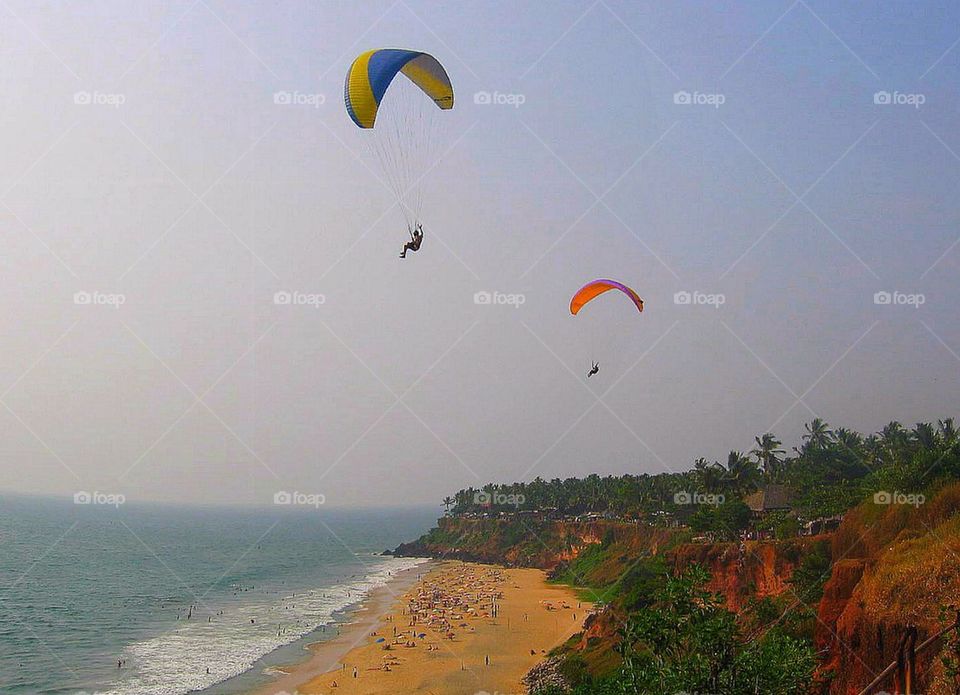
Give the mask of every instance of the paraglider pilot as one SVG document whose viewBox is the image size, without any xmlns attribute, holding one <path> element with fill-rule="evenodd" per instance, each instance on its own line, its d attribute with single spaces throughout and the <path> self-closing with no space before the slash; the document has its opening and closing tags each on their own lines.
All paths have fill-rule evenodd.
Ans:
<svg viewBox="0 0 960 695">
<path fill-rule="evenodd" d="M 409 233 L 411 236 L 411 241 L 406 242 L 403 247 L 400 258 L 405 258 L 408 251 L 417 252 L 420 248 L 423 238 L 423 234 L 422 225 L 418 223 L 413 231 Z"/>
<path fill-rule="evenodd" d="M 591 369 L 587 374 L 587 378 L 589 378 L 594 375 L 598 373 L 599 369 L 599 363 L 594 361 L 592 364 L 592 368 Z"/>
</svg>

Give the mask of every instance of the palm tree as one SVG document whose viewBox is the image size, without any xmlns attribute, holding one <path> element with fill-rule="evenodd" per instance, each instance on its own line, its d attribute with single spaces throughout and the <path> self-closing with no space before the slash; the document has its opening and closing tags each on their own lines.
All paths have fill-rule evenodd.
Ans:
<svg viewBox="0 0 960 695">
<path fill-rule="evenodd" d="M 741 452 L 731 451 L 728 456 L 725 477 L 729 489 L 736 494 L 741 494 L 755 489 L 760 473 L 756 462 L 743 455 Z"/>
<path fill-rule="evenodd" d="M 880 435 L 884 443 L 889 446 L 897 446 L 903 444 L 906 440 L 907 436 L 902 424 L 897 421 L 891 421 L 881 430 Z"/>
<path fill-rule="evenodd" d="M 863 442 L 862 435 L 854 431 L 844 428 L 838 428 L 834 433 L 834 438 L 836 442 L 844 448 L 859 456 Z"/>
<path fill-rule="evenodd" d="M 720 491 L 723 485 L 723 480 L 725 472 L 724 468 L 717 462 L 708 463 L 705 458 L 700 458 L 695 461 L 693 475 L 696 482 L 696 486 L 702 491 L 708 493 L 715 493 Z"/>
<path fill-rule="evenodd" d="M 929 423 L 917 423 L 912 433 L 912 439 L 919 445 L 921 449 L 929 451 L 934 449 L 937 444 L 937 434 L 933 426 Z"/>
<path fill-rule="evenodd" d="M 445 508 L 445 514 L 449 514 L 449 508 L 457 502 L 454 498 L 448 496 L 443 499 L 443 504 Z"/>
<path fill-rule="evenodd" d="M 829 442 L 833 434 L 828 425 L 821 418 L 817 417 L 810 423 L 805 425 L 807 433 L 802 437 L 809 446 L 819 449 L 824 449 Z"/>
<path fill-rule="evenodd" d="M 786 452 L 780 448 L 783 443 L 770 433 L 766 433 L 759 437 L 755 437 L 756 447 L 750 452 L 756 459 L 758 464 L 761 465 L 764 473 L 774 479 L 781 470 L 782 459 L 778 456 Z"/>
<path fill-rule="evenodd" d="M 938 428 L 940 437 L 945 445 L 949 446 L 956 441 L 958 434 L 953 418 L 948 417 L 948 418 L 939 421 L 939 426 Z"/>
<path fill-rule="evenodd" d="M 865 454 L 865 461 L 872 467 L 883 465 L 883 448 L 882 441 L 879 435 L 872 434 L 863 439 L 863 443 Z"/>
</svg>

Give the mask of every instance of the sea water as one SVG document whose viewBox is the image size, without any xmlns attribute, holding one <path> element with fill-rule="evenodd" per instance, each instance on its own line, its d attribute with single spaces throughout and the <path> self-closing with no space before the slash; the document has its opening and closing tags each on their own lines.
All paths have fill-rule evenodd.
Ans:
<svg viewBox="0 0 960 695">
<path fill-rule="evenodd" d="M 417 565 L 417 560 L 380 556 L 379 552 L 422 534 L 437 518 L 434 509 L 357 511 L 204 509 L 127 503 L 119 506 L 73 504 L 68 501 L 0 495 L 0 693 L 108 693 L 112 695 L 175 695 L 207 689 L 216 694 L 240 692 L 263 681 L 271 665 L 304 657 L 304 644 L 335 633 L 335 623 L 376 587 L 384 585 L 397 571 Z"/>
</svg>

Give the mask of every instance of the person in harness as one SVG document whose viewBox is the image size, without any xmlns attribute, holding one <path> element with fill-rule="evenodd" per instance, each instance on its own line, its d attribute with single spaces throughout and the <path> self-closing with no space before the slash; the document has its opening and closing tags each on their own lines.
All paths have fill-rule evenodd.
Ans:
<svg viewBox="0 0 960 695">
<path fill-rule="evenodd" d="M 422 225 L 418 223 L 413 231 L 409 233 L 411 236 L 411 241 L 406 242 L 403 247 L 400 258 L 405 258 L 408 251 L 417 252 L 420 248 L 423 238 L 423 234 Z"/>
<path fill-rule="evenodd" d="M 587 374 L 587 378 L 590 378 L 592 376 L 597 374 L 599 370 L 599 363 L 594 361 L 592 364 L 592 368 L 591 369 Z"/>
</svg>

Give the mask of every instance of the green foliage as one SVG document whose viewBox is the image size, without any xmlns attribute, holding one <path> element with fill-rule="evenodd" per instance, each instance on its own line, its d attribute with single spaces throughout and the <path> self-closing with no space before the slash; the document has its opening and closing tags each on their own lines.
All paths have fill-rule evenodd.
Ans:
<svg viewBox="0 0 960 695">
<path fill-rule="evenodd" d="M 770 514 L 756 525 L 758 528 L 772 531 L 776 539 L 780 540 L 784 540 L 797 537 L 801 525 L 795 516 L 783 511 L 779 511 Z"/>
<path fill-rule="evenodd" d="M 829 540 L 819 540 L 803 558 L 799 566 L 795 569 L 791 580 L 794 592 L 806 604 L 816 605 L 822 597 L 824 584 L 830 575 L 831 563 L 831 552 Z"/>
<path fill-rule="evenodd" d="M 621 579 L 620 605 L 630 611 L 649 606 L 653 598 L 665 583 L 668 573 L 665 558 L 661 555 L 641 559 L 632 565 Z"/>
<path fill-rule="evenodd" d="M 739 532 L 748 528 L 750 524 L 751 514 L 749 507 L 740 500 L 732 500 L 716 506 L 702 505 L 691 519 L 690 525 L 695 531 L 708 532 L 715 538 L 719 540 L 735 541 L 739 536 Z"/>
<path fill-rule="evenodd" d="M 744 693 L 753 692 L 798 695 L 808 692 L 816 663 L 815 654 L 808 644 L 773 629 L 764 637 L 752 643 L 735 656 L 733 668 L 724 675 L 719 693 Z"/>
<path fill-rule="evenodd" d="M 453 515 L 534 512 L 546 515 L 581 516 L 595 514 L 634 518 L 657 524 L 669 518 L 684 520 L 697 513 L 690 505 L 675 505 L 674 496 L 677 492 L 723 494 L 730 503 L 764 484 L 784 484 L 794 493 L 794 505 L 808 520 L 840 514 L 877 490 L 920 492 L 934 481 L 960 478 L 960 438 L 952 419 L 948 418 L 935 425 L 920 422 L 910 431 L 895 421 L 868 437 L 844 428 L 832 429 L 819 418 L 806 425 L 806 434 L 792 456 L 787 456 L 782 444 L 771 432 L 756 437 L 756 447 L 747 455 L 732 450 L 724 463 L 699 458 L 686 473 L 670 473 L 576 478 L 545 480 L 539 477 L 528 483 L 494 484 L 465 489 L 443 502 Z M 793 530 L 788 523 L 772 530 L 786 538 Z"/>
<path fill-rule="evenodd" d="M 651 606 L 637 610 L 622 631 L 622 640 L 618 648 L 623 658 L 623 667 L 613 676 L 599 680 L 584 681 L 573 690 L 574 695 L 594 695 L 693 692 L 737 695 L 756 692 L 798 695 L 807 691 L 812 681 L 815 659 L 811 646 L 773 629 L 752 642 L 743 643 L 735 615 L 725 609 L 719 597 L 707 592 L 704 588 L 709 576 L 706 570 L 695 566 L 681 575 L 668 578 L 657 593 Z"/>
<path fill-rule="evenodd" d="M 561 663 L 558 668 L 559 672 L 564 678 L 566 682 L 574 686 L 578 686 L 591 680 L 587 665 L 584 659 L 577 654 L 573 654 Z"/>
<path fill-rule="evenodd" d="M 599 515 L 633 519 L 654 525 L 685 523 L 690 527 L 673 534 L 659 553 L 702 532 L 718 540 L 736 540 L 739 532 L 754 525 L 785 541 L 798 533 L 800 518 L 810 520 L 842 514 L 879 491 L 925 494 L 928 498 L 946 481 L 960 479 L 960 436 L 951 418 L 907 428 L 894 421 L 875 434 L 866 436 L 813 419 L 799 445 L 788 454 L 773 433 L 756 437 L 756 447 L 747 455 L 731 451 L 724 463 L 699 458 L 687 472 L 543 480 L 538 478 L 528 483 L 483 486 L 486 497 L 472 487 L 453 496 L 452 515 L 510 516 L 522 520 L 500 536 L 501 544 L 530 544 L 530 528 L 540 535 L 540 546 L 567 550 L 580 539 L 551 535 L 549 518 L 576 517 L 587 524 Z M 601 601 L 628 618 L 619 645 L 620 666 L 609 649 L 601 669 L 588 648 L 584 657 L 568 656 L 562 667 L 575 695 L 622 695 L 628 693 L 698 692 L 736 695 L 761 692 L 801 694 L 810 688 L 814 663 L 811 643 L 817 617 L 808 606 L 817 606 L 830 571 L 831 548 L 824 540 L 805 552 L 788 548 L 785 552 L 796 552 L 791 593 L 750 601 L 739 617 L 729 612 L 717 597 L 704 590 L 706 575 L 700 568 L 671 578 L 662 556 L 639 556 L 607 529 L 599 543 L 588 547 L 554 574 L 554 580 L 587 587 L 585 599 Z M 742 498 L 753 490 L 769 483 L 783 484 L 792 493 L 791 512 L 777 511 L 754 521 Z M 466 539 L 433 528 L 427 538 L 441 545 L 468 547 L 491 530 Z M 727 503 L 717 506 L 682 504 L 693 493 L 723 495 Z M 948 673 L 960 673 L 960 659 L 944 661 Z M 514 500 L 513 504 L 480 505 L 477 499 Z M 867 504 L 857 513 L 881 515 Z"/>
<path fill-rule="evenodd" d="M 954 630 L 947 635 L 940 653 L 940 660 L 944 675 L 949 682 L 955 683 L 960 682 L 960 632 Z M 960 620 L 957 616 L 956 607 L 941 606 L 939 618 L 945 628 L 950 626 L 950 624 Z"/>
</svg>

